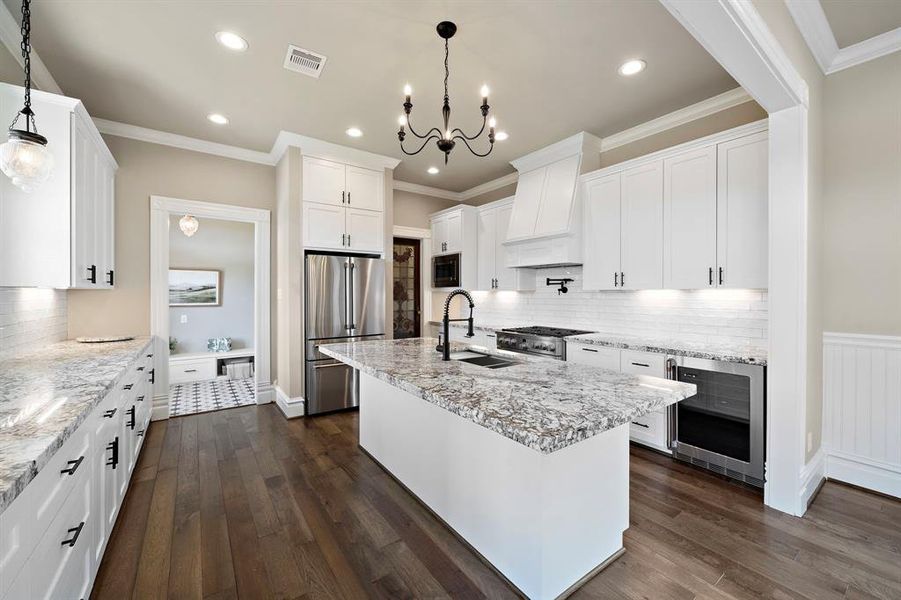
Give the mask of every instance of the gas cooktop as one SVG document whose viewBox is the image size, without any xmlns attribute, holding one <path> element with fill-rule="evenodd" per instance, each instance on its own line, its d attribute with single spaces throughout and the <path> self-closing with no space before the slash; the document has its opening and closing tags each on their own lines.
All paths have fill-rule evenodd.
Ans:
<svg viewBox="0 0 901 600">
<path fill-rule="evenodd" d="M 561 360 L 565 360 L 565 337 L 593 332 L 587 331 L 561 328 L 538 326 L 507 328 L 497 332 L 497 347 L 500 349 L 528 354 L 533 354 L 547 356 Z"/>
</svg>

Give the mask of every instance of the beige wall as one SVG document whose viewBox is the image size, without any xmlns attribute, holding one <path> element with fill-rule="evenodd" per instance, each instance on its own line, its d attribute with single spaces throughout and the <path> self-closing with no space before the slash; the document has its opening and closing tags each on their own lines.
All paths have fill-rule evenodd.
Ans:
<svg viewBox="0 0 901 600">
<path fill-rule="evenodd" d="M 7 83 L 18 85 L 24 85 L 24 75 L 23 68 L 5 46 L 0 45 L 0 81 Z M 8 118 L 12 119 L 12 115 Z"/>
<path fill-rule="evenodd" d="M 150 331 L 150 301 L 149 284 L 150 250 L 149 199 L 151 194 L 272 210 L 275 222 L 275 169 L 271 167 L 112 136 L 104 136 L 106 143 L 119 164 L 116 180 L 115 231 L 116 287 L 112 290 L 70 290 L 68 301 L 68 334 L 70 338 L 85 335 L 147 335 Z M 276 361 L 275 346 L 278 319 L 272 310 L 272 363 L 274 376 Z M 276 299 L 274 270 L 276 263 L 274 242 L 272 248 L 273 283 L 272 298 Z"/>
<path fill-rule="evenodd" d="M 393 225 L 420 228 L 430 228 L 429 215 L 458 204 L 453 201 L 400 190 L 393 190 Z"/>
<path fill-rule="evenodd" d="M 824 152 L 825 156 L 824 259 L 825 265 L 823 287 L 824 303 L 823 323 L 825 331 L 890 335 L 901 335 L 901 53 L 895 53 L 831 75 L 825 81 Z"/>
<path fill-rule="evenodd" d="M 516 186 L 516 182 L 503 187 L 474 197 L 466 201 L 466 204 L 478 206 L 502 199 L 510 197 L 515 194 Z"/>
<path fill-rule="evenodd" d="M 784 3 L 771 0 L 754 0 L 755 6 L 801 76 L 809 85 L 808 142 L 809 167 L 808 176 L 808 234 L 807 347 L 806 431 L 813 443 L 805 458 L 810 459 L 820 447 L 822 428 L 822 345 L 824 291 L 822 281 L 824 263 L 823 254 L 823 189 L 824 173 L 823 169 L 824 75 L 815 61 Z"/>
<path fill-rule="evenodd" d="M 767 112 L 752 100 L 744 103 L 668 130 L 601 153 L 601 167 L 606 167 L 722 131 L 767 118 Z"/>
</svg>

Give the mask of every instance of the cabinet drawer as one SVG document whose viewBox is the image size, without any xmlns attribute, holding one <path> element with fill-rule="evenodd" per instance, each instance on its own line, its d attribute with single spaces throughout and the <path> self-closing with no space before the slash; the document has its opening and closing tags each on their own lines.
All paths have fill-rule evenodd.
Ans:
<svg viewBox="0 0 901 600">
<path fill-rule="evenodd" d="M 669 452 L 667 445 L 667 426 L 666 409 L 662 409 L 633 419 L 630 425 L 630 439 L 636 442 L 662 451 Z"/>
<path fill-rule="evenodd" d="M 667 357 L 663 354 L 630 350 L 622 350 L 621 361 L 621 368 L 623 373 L 646 375 L 663 378 L 666 378 L 666 372 L 665 365 Z"/>
<path fill-rule="evenodd" d="M 203 358 L 198 359 L 179 361 L 170 361 L 170 369 L 169 378 L 170 384 L 174 384 L 212 379 L 216 378 L 216 362 L 215 358 Z"/>
<path fill-rule="evenodd" d="M 605 369 L 616 371 L 620 371 L 621 351 L 617 348 L 607 347 L 587 344 L 571 343 L 566 343 L 566 361 L 571 362 L 589 365 Z"/>
</svg>

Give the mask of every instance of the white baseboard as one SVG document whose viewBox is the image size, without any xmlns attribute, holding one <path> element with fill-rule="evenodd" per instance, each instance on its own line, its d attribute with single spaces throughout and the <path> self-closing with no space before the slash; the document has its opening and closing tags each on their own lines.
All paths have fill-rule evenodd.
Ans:
<svg viewBox="0 0 901 600">
<path fill-rule="evenodd" d="M 261 405 L 270 403 L 274 401 L 276 395 L 273 386 L 268 382 L 261 382 L 257 384 L 256 403 L 257 405 Z"/>
<path fill-rule="evenodd" d="M 302 397 L 290 398 L 278 385 L 274 385 L 273 388 L 275 395 L 275 402 L 286 418 L 291 419 L 304 416 L 305 402 Z"/>
<path fill-rule="evenodd" d="M 801 506 L 806 507 L 809 505 L 812 498 L 819 488 L 826 476 L 825 472 L 826 466 L 826 456 L 822 446 L 802 469 L 801 474 Z"/>
<path fill-rule="evenodd" d="M 153 404 L 151 414 L 151 421 L 165 420 L 169 418 L 169 409 L 168 394 L 156 396 L 153 399 Z"/>
<path fill-rule="evenodd" d="M 826 460 L 826 477 L 896 497 L 901 499 L 901 469 L 893 465 L 882 463 L 861 457 L 839 452 L 834 450 L 828 452 Z"/>
</svg>

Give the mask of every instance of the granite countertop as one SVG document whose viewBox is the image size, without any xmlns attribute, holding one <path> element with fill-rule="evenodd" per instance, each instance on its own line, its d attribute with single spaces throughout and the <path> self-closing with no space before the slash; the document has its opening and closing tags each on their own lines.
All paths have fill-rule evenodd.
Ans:
<svg viewBox="0 0 901 600">
<path fill-rule="evenodd" d="M 61 342 L 29 353 L 0 359 L 0 512 L 5 510 L 85 419 L 91 411 L 126 372 L 126 368 L 149 346 L 152 338 L 142 337 L 130 341 L 98 344 L 83 344 L 72 341 Z"/>
<path fill-rule="evenodd" d="M 489 325 L 482 323 L 474 323 L 473 330 L 478 331 L 494 332 L 509 326 Z M 449 323 L 451 327 L 467 328 L 468 324 L 465 322 L 456 321 Z M 429 324 L 438 326 L 440 328 L 442 324 L 442 320 L 429 320 Z"/>
<path fill-rule="evenodd" d="M 569 342 L 683 356 L 719 361 L 740 363 L 765 366 L 767 362 L 767 352 L 765 348 L 738 344 L 699 342 L 645 338 L 640 336 L 628 336 L 612 334 L 593 333 L 567 337 L 565 341 Z"/>
<path fill-rule="evenodd" d="M 507 368 L 489 369 L 457 361 L 444 362 L 435 348 L 437 340 L 429 338 L 322 345 L 320 349 L 323 353 L 486 428 L 542 453 L 551 453 L 603 432 L 628 423 L 633 419 L 696 394 L 695 385 L 638 375 L 631 375 L 584 365 L 511 353 L 498 353 L 521 363 Z M 468 346 L 454 343 L 451 349 L 464 350 Z"/>
</svg>

